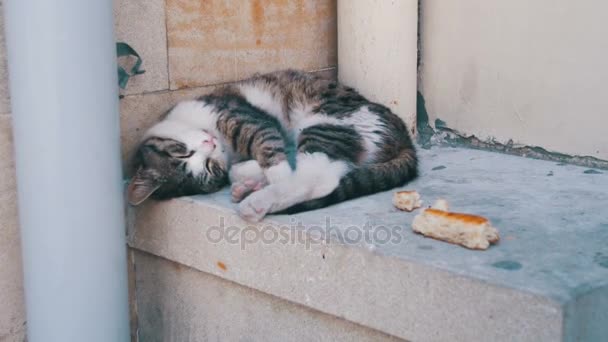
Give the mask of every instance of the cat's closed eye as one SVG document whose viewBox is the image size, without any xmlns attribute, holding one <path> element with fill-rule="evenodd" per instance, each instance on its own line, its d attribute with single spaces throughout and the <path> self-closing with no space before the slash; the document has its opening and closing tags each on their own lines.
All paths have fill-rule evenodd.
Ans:
<svg viewBox="0 0 608 342">
<path fill-rule="evenodd" d="M 189 151 L 189 152 L 185 154 L 179 153 L 170 153 L 171 155 L 172 156 L 176 158 L 185 159 L 189 158 L 196 152 L 192 151 Z"/>
<path fill-rule="evenodd" d="M 174 143 L 176 144 L 172 144 L 165 146 L 164 147 L 164 151 L 170 156 L 176 158 L 187 158 L 191 157 L 194 153 L 194 151 L 190 150 L 183 144 L 179 143 Z"/>
</svg>

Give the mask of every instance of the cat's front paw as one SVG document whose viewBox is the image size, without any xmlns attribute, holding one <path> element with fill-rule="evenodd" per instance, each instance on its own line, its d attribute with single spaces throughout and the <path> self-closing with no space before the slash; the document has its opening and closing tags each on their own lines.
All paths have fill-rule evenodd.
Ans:
<svg viewBox="0 0 608 342">
<path fill-rule="evenodd" d="M 259 165 L 257 161 L 253 160 L 250 160 L 238 163 L 231 166 L 229 174 L 229 178 L 232 183 L 242 183 L 248 180 L 253 180 L 266 181 L 262 168 Z"/>
<path fill-rule="evenodd" d="M 253 193 L 241 202 L 238 207 L 238 212 L 240 217 L 245 220 L 249 222 L 258 222 L 262 220 L 270 210 L 273 203 L 267 195 L 263 191 L 259 191 Z"/>
<path fill-rule="evenodd" d="M 241 182 L 233 183 L 231 186 L 231 195 L 233 203 L 238 203 L 240 202 L 252 193 L 259 190 L 263 188 L 266 184 L 265 180 L 260 180 L 250 179 Z"/>
</svg>

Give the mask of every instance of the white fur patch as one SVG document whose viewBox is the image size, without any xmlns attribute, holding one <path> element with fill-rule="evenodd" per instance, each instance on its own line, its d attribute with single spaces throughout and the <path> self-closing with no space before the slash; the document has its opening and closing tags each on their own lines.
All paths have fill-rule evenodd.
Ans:
<svg viewBox="0 0 608 342">
<path fill-rule="evenodd" d="M 297 135 L 303 128 L 307 127 L 305 121 L 313 118 L 314 117 L 321 117 L 317 114 L 313 114 L 314 106 L 303 103 L 297 103 L 292 105 L 293 107 L 289 113 L 290 121 L 290 125 L 289 129 L 295 130 Z"/>
<path fill-rule="evenodd" d="M 340 179 L 349 171 L 349 165 L 342 161 L 332 161 L 323 153 L 315 153 L 311 154 L 298 154 L 297 159 L 297 168 L 291 175 L 278 183 L 272 184 L 250 195 L 239 205 L 239 213 L 245 220 L 258 221 L 266 214 L 280 211 L 302 202 L 323 197 L 331 193 L 339 185 Z"/>
<path fill-rule="evenodd" d="M 156 137 L 173 139 L 184 143 L 190 149 L 195 149 L 203 140 L 209 136 L 201 129 L 196 129 L 191 126 L 179 121 L 171 121 L 168 120 L 160 122 L 147 131 L 146 137 L 154 136 Z"/>
<path fill-rule="evenodd" d="M 300 132 L 309 127 L 317 125 L 325 124 L 340 125 L 344 125 L 345 123 L 344 121 L 336 119 L 323 114 L 315 114 L 313 115 L 300 117 L 298 121 L 294 124 L 294 128 L 298 136 Z"/>
<path fill-rule="evenodd" d="M 178 121 L 192 126 L 198 128 L 212 131 L 212 133 L 217 133 L 217 122 L 218 116 L 213 107 L 204 103 L 203 101 L 183 101 L 176 105 L 167 116 L 166 120 L 173 121 Z"/>
<path fill-rule="evenodd" d="M 211 106 L 207 105 L 201 101 L 185 101 L 177 104 L 168 114 L 166 118 L 149 129 L 143 137 L 145 139 L 151 136 L 156 136 L 170 138 L 182 141 L 180 138 L 189 131 L 199 131 L 204 130 L 217 137 L 221 136 L 217 130 L 217 121 L 218 117 Z"/>
<path fill-rule="evenodd" d="M 367 152 L 364 160 L 367 162 L 373 162 L 378 149 L 378 143 L 381 143 L 380 136 L 374 132 L 382 129 L 377 115 L 370 112 L 367 106 L 340 120 L 323 114 L 307 114 L 303 112 L 292 115 L 294 123 L 294 131 L 297 136 L 303 130 L 314 125 L 328 124 L 344 126 L 352 125 L 358 133 L 362 136 L 364 148 Z"/>
<path fill-rule="evenodd" d="M 203 155 L 202 153 L 196 153 L 189 158 L 188 159 L 186 163 L 187 167 L 187 169 L 196 175 L 203 173 L 205 169 L 205 163 L 206 159 L 210 156 L 206 155 Z"/>
<path fill-rule="evenodd" d="M 304 201 L 319 198 L 329 194 L 337 187 L 341 178 L 348 172 L 349 168 L 347 163 L 342 161 L 332 161 L 325 153 L 316 153 L 308 154 L 299 154 L 297 157 L 297 168 L 293 176 L 293 184 L 298 187 L 302 187 L 309 190 Z"/>
<path fill-rule="evenodd" d="M 287 160 L 285 160 L 276 165 L 270 167 L 263 171 L 267 179 L 270 184 L 278 183 L 286 179 L 292 175 L 294 171 L 291 168 Z"/>
<path fill-rule="evenodd" d="M 373 162 L 379 146 L 377 144 L 381 142 L 380 137 L 375 131 L 382 129 L 377 115 L 370 112 L 368 107 L 362 107 L 361 109 L 343 120 L 344 123 L 353 125 L 358 133 L 362 136 L 364 142 L 364 146 L 367 152 L 365 160 L 368 162 Z"/>
<path fill-rule="evenodd" d="M 248 102 L 257 107 L 261 109 L 271 115 L 277 117 L 281 121 L 283 121 L 284 115 L 282 106 L 281 102 L 276 99 L 270 91 L 259 86 L 255 86 L 247 84 L 239 85 L 239 89 Z"/>
<path fill-rule="evenodd" d="M 229 174 L 229 176 L 231 183 L 245 182 L 243 181 L 247 180 L 262 180 L 265 178 L 264 173 L 258 162 L 255 160 L 250 160 L 242 162 L 232 165 Z"/>
</svg>

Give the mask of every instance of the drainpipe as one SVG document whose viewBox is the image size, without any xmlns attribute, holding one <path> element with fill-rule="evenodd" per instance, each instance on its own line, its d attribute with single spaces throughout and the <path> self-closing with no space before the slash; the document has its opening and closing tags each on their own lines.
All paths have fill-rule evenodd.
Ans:
<svg viewBox="0 0 608 342">
<path fill-rule="evenodd" d="M 54 0 L 4 0 L 4 8 L 14 134 L 18 197 L 27 317 L 27 332 L 29 342 L 48 341 L 119 341 L 129 341 L 126 252 L 121 175 L 116 54 L 113 27 L 112 1 Z"/>
</svg>

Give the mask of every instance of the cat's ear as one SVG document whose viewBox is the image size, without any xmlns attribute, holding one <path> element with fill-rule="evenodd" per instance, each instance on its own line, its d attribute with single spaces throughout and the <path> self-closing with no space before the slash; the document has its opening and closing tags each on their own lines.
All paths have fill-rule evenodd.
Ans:
<svg viewBox="0 0 608 342">
<path fill-rule="evenodd" d="M 128 202 L 132 205 L 137 206 L 147 199 L 150 195 L 160 187 L 162 183 L 156 172 L 143 168 L 139 168 L 131 180 L 128 186 L 127 191 Z"/>
</svg>

